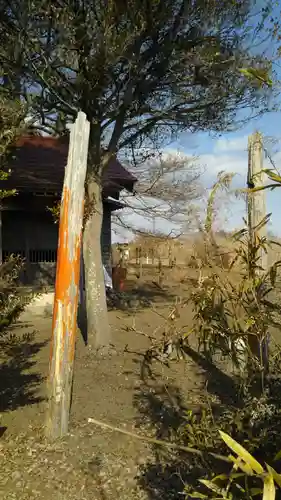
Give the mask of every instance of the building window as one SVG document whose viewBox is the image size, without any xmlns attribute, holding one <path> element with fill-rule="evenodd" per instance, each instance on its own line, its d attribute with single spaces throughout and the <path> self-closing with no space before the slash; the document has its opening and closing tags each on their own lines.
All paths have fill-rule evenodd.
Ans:
<svg viewBox="0 0 281 500">
<path fill-rule="evenodd" d="M 44 262 L 49 263 L 55 263 L 57 260 L 57 249 L 55 250 L 37 250 L 31 249 L 29 252 L 29 262 L 32 263 L 40 263 Z"/>
</svg>

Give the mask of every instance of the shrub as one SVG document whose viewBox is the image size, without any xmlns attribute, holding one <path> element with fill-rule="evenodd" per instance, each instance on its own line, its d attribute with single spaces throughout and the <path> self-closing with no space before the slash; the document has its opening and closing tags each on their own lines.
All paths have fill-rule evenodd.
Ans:
<svg viewBox="0 0 281 500">
<path fill-rule="evenodd" d="M 26 128 L 25 119 L 27 112 L 26 107 L 19 101 L 8 99 L 3 90 L 0 96 L 0 180 L 6 180 L 10 173 L 6 168 L 9 157 L 12 151 L 12 147 L 19 136 L 22 135 Z M 12 256 L 9 260 L 0 266 L 0 332 L 2 332 L 18 315 L 22 310 L 24 306 L 23 299 L 17 286 L 17 279 L 23 263 L 19 258 Z M 0 200 L 16 194 L 16 190 L 0 190 Z"/>
<path fill-rule="evenodd" d="M 12 256 L 9 260 L 0 266 L 0 333 L 4 331 L 18 316 L 22 311 L 26 303 L 19 289 L 17 281 L 19 273 L 23 265 L 23 261 L 17 257 Z"/>
<path fill-rule="evenodd" d="M 240 499 L 251 500 L 262 496 L 263 500 L 274 500 L 276 495 L 276 486 L 281 488 L 281 474 L 277 473 L 274 468 L 267 464 L 263 466 L 242 446 L 227 434 L 220 430 L 220 436 L 229 449 L 235 455 L 229 455 L 228 458 L 231 464 L 228 473 L 219 474 L 211 479 L 199 479 L 200 484 L 204 486 L 208 493 L 204 494 L 199 491 L 187 492 L 187 498 L 210 498 L 230 500 L 242 500 Z"/>
</svg>

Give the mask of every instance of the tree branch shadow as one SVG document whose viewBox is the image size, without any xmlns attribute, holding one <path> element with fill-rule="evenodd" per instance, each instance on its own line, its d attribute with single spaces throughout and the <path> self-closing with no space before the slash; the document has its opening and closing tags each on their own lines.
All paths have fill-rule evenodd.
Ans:
<svg viewBox="0 0 281 500">
<path fill-rule="evenodd" d="M 202 373 L 206 380 L 206 388 L 208 392 L 214 395 L 219 399 L 222 406 L 228 406 L 228 405 L 240 407 L 243 403 L 239 396 L 239 392 L 237 389 L 237 384 L 234 378 L 226 374 L 211 361 L 189 346 L 185 346 L 184 349 L 185 353 L 203 370 Z"/>
<path fill-rule="evenodd" d="M 172 293 L 167 289 L 153 285 L 146 284 L 136 288 L 122 292 L 111 292 L 108 296 L 108 310 L 124 310 L 134 312 L 147 309 L 156 304 L 171 303 L 175 300 L 176 294 Z"/>
<path fill-rule="evenodd" d="M 4 335 L 0 339 L 0 358 L 2 362 L 0 368 L 0 412 L 4 412 L 40 402 L 44 399 L 36 394 L 43 379 L 42 374 L 33 371 L 36 364 L 34 357 L 48 342 L 34 342 L 35 332 L 25 335 L 20 338 L 13 336 Z"/>
<path fill-rule="evenodd" d="M 173 435 L 184 422 L 184 414 L 186 413 L 187 409 L 183 402 L 181 392 L 175 385 L 157 384 L 153 384 L 145 383 L 136 393 L 134 397 L 134 406 L 138 408 L 139 416 L 136 422 L 137 426 L 141 426 L 145 423 L 152 427 L 155 433 L 155 437 L 158 439 L 168 439 Z"/>
<path fill-rule="evenodd" d="M 165 384 L 160 382 L 159 377 L 150 375 L 143 382 L 142 386 L 137 391 L 134 398 L 134 405 L 138 409 L 137 426 L 142 427 L 144 431 L 148 427 L 156 439 L 182 444 L 186 444 L 186 435 L 188 422 L 187 417 L 188 411 L 192 410 L 193 415 L 200 415 L 202 409 L 200 404 L 191 406 L 185 404 L 182 390 L 174 384 Z M 141 468 L 138 478 L 139 485 L 146 493 L 150 500 L 174 500 L 184 496 L 186 485 L 192 486 L 198 489 L 198 479 L 203 477 L 210 464 L 210 457 L 206 456 L 202 461 L 197 460 L 196 456 L 182 451 L 172 451 L 153 444 L 152 449 L 152 457 Z M 207 383 L 207 390 L 216 396 L 222 402 L 214 405 L 210 403 L 213 411 L 219 414 L 226 405 L 238 406 L 240 402 L 237 397 L 237 386 L 234 380 L 201 355 L 191 348 L 187 348 L 186 352 L 201 369 Z M 214 459 L 212 458 L 213 467 L 221 468 L 221 463 L 214 465 Z"/>
<path fill-rule="evenodd" d="M 182 392 L 176 385 L 167 385 L 159 383 L 159 377 L 147 378 L 135 394 L 134 403 L 138 411 L 137 423 L 144 433 L 147 427 L 156 439 L 165 440 L 170 443 L 177 443 L 201 450 L 200 459 L 197 455 L 179 450 L 169 450 L 156 445 L 151 446 L 152 455 L 140 469 L 138 480 L 139 485 L 146 494 L 149 500 L 175 500 L 186 496 L 189 490 L 206 493 L 198 480 L 215 475 L 229 472 L 228 464 L 209 454 L 211 453 L 226 454 L 217 436 L 219 427 L 239 442 L 251 439 L 259 444 L 253 455 L 262 463 L 269 463 L 280 449 L 280 410 L 280 367 L 267 381 L 267 392 L 260 399 L 251 397 L 245 399 L 239 394 L 237 382 L 210 361 L 189 346 L 185 351 L 202 370 L 202 374 L 208 383 L 207 390 L 218 397 L 220 403 L 208 403 L 209 413 L 202 411 L 202 407 L 190 408 L 184 404 Z M 192 410 L 191 420 L 186 418 L 188 409 Z"/>
<path fill-rule="evenodd" d="M 184 403 L 180 389 L 174 385 L 167 385 L 162 383 L 154 385 L 146 383 L 136 393 L 134 399 L 134 405 L 138 409 L 139 415 L 137 419 L 137 426 L 144 426 L 149 428 L 153 433 L 155 438 L 172 442 L 176 440 L 179 430 L 183 425 L 185 421 L 185 416 L 188 409 Z M 138 478 L 139 485 L 146 493 L 149 499 L 154 500 L 171 500 L 180 498 L 184 491 L 186 481 L 189 481 L 190 471 L 188 465 L 182 454 L 172 453 L 164 448 L 156 445 L 152 447 L 153 457 L 142 466 Z"/>
</svg>

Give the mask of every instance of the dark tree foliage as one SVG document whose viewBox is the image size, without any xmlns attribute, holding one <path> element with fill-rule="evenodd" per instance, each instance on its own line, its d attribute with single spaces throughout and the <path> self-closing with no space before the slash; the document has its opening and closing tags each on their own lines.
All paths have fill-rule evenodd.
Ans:
<svg viewBox="0 0 281 500">
<path fill-rule="evenodd" d="M 261 92 L 245 78 L 239 69 L 263 63 L 259 59 L 254 60 L 244 48 L 249 39 L 245 26 L 253 3 L 249 1 L 219 0 L 166 0 L 88 1 L 60 0 L 53 2 L 46 0 L 17 0 L 11 1 L 1 1 L 0 54 L 1 65 L 12 90 L 33 97 L 34 110 L 43 127 L 63 132 L 65 121 L 74 119 L 78 110 L 83 110 L 91 123 L 91 143 L 95 153 L 95 162 L 99 164 L 99 153 L 102 145 L 113 151 L 132 144 L 139 145 L 147 138 L 151 139 L 156 134 L 160 139 L 182 130 L 225 130 L 232 126 L 238 110 L 244 107 L 258 108 L 261 104 Z"/>
</svg>

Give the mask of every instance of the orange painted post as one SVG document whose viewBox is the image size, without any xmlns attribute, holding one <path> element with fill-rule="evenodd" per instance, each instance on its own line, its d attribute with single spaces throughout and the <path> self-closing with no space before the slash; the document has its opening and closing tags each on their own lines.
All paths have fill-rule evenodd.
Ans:
<svg viewBox="0 0 281 500">
<path fill-rule="evenodd" d="M 49 400 L 46 431 L 49 438 L 63 437 L 68 431 L 69 417 L 71 398 L 76 335 L 78 298 L 79 294 L 80 260 L 81 239 L 84 204 L 84 187 L 86 175 L 90 126 L 83 112 L 79 112 L 76 120 L 71 130 L 67 164 L 65 174 L 61 205 L 59 232 L 58 254 L 54 303 L 50 362 L 48 386 L 49 392 Z"/>
</svg>

